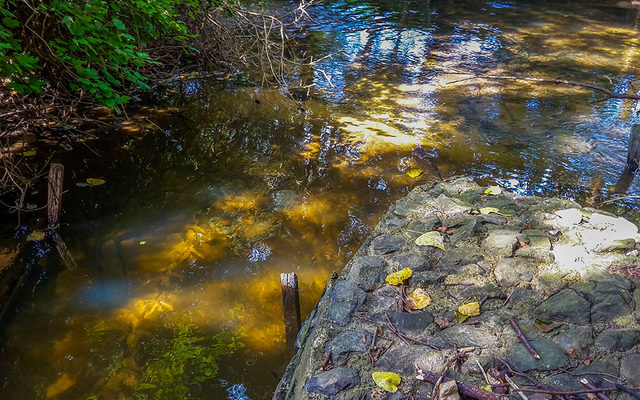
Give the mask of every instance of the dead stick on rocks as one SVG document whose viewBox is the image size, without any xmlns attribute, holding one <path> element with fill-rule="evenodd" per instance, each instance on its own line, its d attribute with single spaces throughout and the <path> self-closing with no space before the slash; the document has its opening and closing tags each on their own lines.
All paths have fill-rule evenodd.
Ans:
<svg viewBox="0 0 640 400">
<path fill-rule="evenodd" d="M 597 388 L 586 379 L 584 378 L 583 377 L 580 381 L 586 388 L 592 390 L 596 390 Z M 610 400 L 610 398 L 603 392 L 600 392 L 596 393 L 597 397 L 601 399 L 602 400 Z"/>
<path fill-rule="evenodd" d="M 523 400 L 528 400 L 528 397 L 524 394 L 513 380 L 507 375 L 504 375 L 505 379 L 507 382 L 516 392 Z"/>
<path fill-rule="evenodd" d="M 538 360 L 541 358 L 538 354 L 521 331 L 514 317 L 510 318 L 510 323 L 516 334 L 518 338 L 523 344 L 527 351 L 531 354 L 534 359 Z"/>
<path fill-rule="evenodd" d="M 638 388 L 630 388 L 617 382 L 611 381 L 610 380 L 605 378 L 606 381 L 613 384 L 617 389 L 621 390 L 635 398 L 640 400 L 640 394 L 636 391 L 640 389 Z"/>
<path fill-rule="evenodd" d="M 482 389 L 476 386 L 466 384 L 457 382 L 456 381 L 459 393 L 465 396 L 473 398 L 479 400 L 508 400 L 510 397 L 496 394 Z M 441 376 L 428 372 L 421 372 L 420 377 L 425 381 L 434 384 L 439 380 Z M 446 377 L 441 380 L 445 382 L 452 380 L 452 379 Z"/>
</svg>

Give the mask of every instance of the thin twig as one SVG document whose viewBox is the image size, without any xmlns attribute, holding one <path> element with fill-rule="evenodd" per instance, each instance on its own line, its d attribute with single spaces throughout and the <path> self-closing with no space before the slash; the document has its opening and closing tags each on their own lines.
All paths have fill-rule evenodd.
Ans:
<svg viewBox="0 0 640 400">
<path fill-rule="evenodd" d="M 540 360 L 540 356 L 538 354 L 527 339 L 523 334 L 515 319 L 516 318 L 511 317 L 509 321 L 518 338 L 523 344 L 526 349 L 532 356 L 535 360 Z"/>
</svg>

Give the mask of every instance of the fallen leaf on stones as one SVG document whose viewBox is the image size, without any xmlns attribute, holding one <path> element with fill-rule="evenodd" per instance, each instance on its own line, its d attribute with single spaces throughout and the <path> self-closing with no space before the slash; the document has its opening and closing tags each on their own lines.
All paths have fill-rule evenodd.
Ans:
<svg viewBox="0 0 640 400">
<path fill-rule="evenodd" d="M 42 240 L 45 236 L 45 232 L 41 231 L 34 231 L 27 237 L 27 241 L 37 241 Z"/>
<path fill-rule="evenodd" d="M 423 171 L 422 169 L 411 169 L 405 173 L 411 178 L 415 178 L 421 175 Z"/>
<path fill-rule="evenodd" d="M 430 246 L 434 247 L 439 248 L 446 251 L 443 241 L 442 237 L 439 232 L 435 231 L 431 231 L 424 234 L 418 237 L 415 241 L 416 245 L 425 246 Z"/>
<path fill-rule="evenodd" d="M 485 390 L 486 391 L 493 392 L 493 388 L 492 386 L 487 384 L 487 385 L 482 386 L 481 389 Z"/>
<path fill-rule="evenodd" d="M 539 318 L 535 320 L 535 324 L 538 329 L 542 332 L 547 333 L 555 329 L 556 325 L 549 321 Z"/>
<path fill-rule="evenodd" d="M 595 400 L 600 399 L 593 393 L 587 393 L 586 395 L 589 400 Z"/>
<path fill-rule="evenodd" d="M 466 320 L 470 318 L 469 316 L 461 314 L 460 312 L 456 310 L 455 312 L 456 322 L 461 323 L 465 322 Z"/>
<path fill-rule="evenodd" d="M 479 209 L 480 214 L 487 215 L 485 214 L 495 213 L 499 213 L 499 209 L 494 207 L 484 207 Z"/>
<path fill-rule="evenodd" d="M 587 367 L 588 366 L 595 360 L 592 358 L 591 358 L 584 360 L 583 364 L 584 363 Z"/>
<path fill-rule="evenodd" d="M 476 316 L 480 315 L 480 306 L 478 301 L 474 301 L 462 305 L 455 311 L 456 321 L 459 323 L 465 322 L 469 317 Z"/>
<path fill-rule="evenodd" d="M 484 192 L 485 195 L 497 195 L 501 194 L 502 190 L 501 187 L 497 186 L 489 186 Z"/>
<path fill-rule="evenodd" d="M 524 247 L 529 247 L 529 244 L 528 244 L 521 240 L 518 241 L 519 247 L 523 248 Z"/>
<path fill-rule="evenodd" d="M 372 377 L 375 383 L 380 387 L 390 393 L 394 393 L 398 390 L 398 386 L 401 382 L 401 378 L 398 374 L 391 372 L 373 372 Z"/>
<path fill-rule="evenodd" d="M 521 227 L 526 230 L 528 229 L 532 229 L 532 225 L 529 224 L 525 224 Z"/>
<path fill-rule="evenodd" d="M 411 308 L 415 310 L 419 310 L 424 308 L 432 304 L 432 300 L 426 291 L 420 288 L 417 288 L 408 296 L 406 300 L 408 304 Z"/>
<path fill-rule="evenodd" d="M 457 231 L 459 229 L 457 228 L 449 228 L 444 232 L 448 235 L 451 235 Z"/>
<path fill-rule="evenodd" d="M 480 315 L 480 308 L 479 303 L 478 301 L 474 301 L 463 305 L 458 308 L 458 312 L 463 315 L 469 316 L 469 317 L 473 316 L 477 316 Z"/>
<path fill-rule="evenodd" d="M 444 232 L 449 228 L 445 226 L 441 226 L 436 229 L 439 232 Z"/>
<path fill-rule="evenodd" d="M 97 178 L 88 178 L 87 177 L 86 182 L 89 186 L 97 186 L 101 185 L 105 183 L 105 180 Z"/>
<path fill-rule="evenodd" d="M 412 274 L 412 270 L 409 268 L 405 268 L 400 271 L 395 272 L 390 274 L 386 277 L 386 280 L 389 284 L 394 285 L 399 285 L 403 283 L 406 279 L 410 278 Z"/>
<path fill-rule="evenodd" d="M 572 348 L 571 348 L 566 352 L 569 357 L 573 359 L 576 359 L 577 357 L 575 353 L 575 350 Z"/>
<path fill-rule="evenodd" d="M 433 320 L 440 329 L 445 329 L 454 325 L 454 323 L 450 321 L 440 317 L 437 317 Z"/>
</svg>

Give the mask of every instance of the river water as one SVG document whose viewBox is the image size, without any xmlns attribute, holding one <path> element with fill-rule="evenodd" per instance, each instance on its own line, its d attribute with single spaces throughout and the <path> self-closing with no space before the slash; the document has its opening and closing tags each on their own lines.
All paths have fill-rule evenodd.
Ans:
<svg viewBox="0 0 640 400">
<path fill-rule="evenodd" d="M 604 94 L 569 86 L 475 79 L 463 73 L 566 79 L 603 86 L 619 92 L 633 92 L 640 58 L 639 11 L 607 6 L 603 3 L 529 1 L 324 1 L 308 10 L 312 18 L 299 33 L 299 46 L 318 61 L 299 80 L 315 86 L 290 98 L 273 89 L 264 89 L 227 82 L 190 80 L 154 91 L 148 104 L 134 111 L 125 129 L 75 147 L 62 144 L 54 159 L 65 163 L 67 186 L 61 232 L 79 267 L 73 271 L 57 264 L 52 253 L 35 270 L 29 290 L 22 293 L 3 333 L 0 373 L 4 399 L 98 399 L 149 398 L 268 399 L 287 363 L 278 273 L 294 271 L 299 275 L 303 316 L 311 310 L 330 274 L 341 269 L 391 204 L 416 185 L 435 182 L 437 174 L 410 154 L 419 146 L 434 158 L 443 177 L 467 173 L 483 183 L 496 183 L 524 194 L 557 195 L 589 204 L 610 198 L 624 165 L 629 129 L 639 119 L 630 100 L 602 99 Z M 634 201 L 612 204 L 609 209 L 637 220 Z M 103 178 L 103 186 L 76 186 L 87 178 Z M 639 185 L 633 182 L 627 194 L 639 195 Z M 415 169 L 424 170 L 418 177 L 406 173 Z"/>
</svg>

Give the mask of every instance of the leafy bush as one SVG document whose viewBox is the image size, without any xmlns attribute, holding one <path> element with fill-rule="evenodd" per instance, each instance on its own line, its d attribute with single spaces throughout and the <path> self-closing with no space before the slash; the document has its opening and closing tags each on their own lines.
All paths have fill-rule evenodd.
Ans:
<svg viewBox="0 0 640 400">
<path fill-rule="evenodd" d="M 199 10 L 199 0 L 98 0 L 70 1 L 52 0 L 31 4 L 27 1 L 17 0 L 0 0 L 0 78 L 18 93 L 39 93 L 47 82 L 61 84 L 65 89 L 87 93 L 99 102 L 113 109 L 130 99 L 122 93 L 128 87 L 148 88 L 145 77 L 139 72 L 141 67 L 154 63 L 146 52 L 142 51 L 151 41 L 162 38 L 186 45 L 185 39 L 190 38 L 185 22 L 180 19 L 181 15 L 193 17 Z"/>
</svg>

